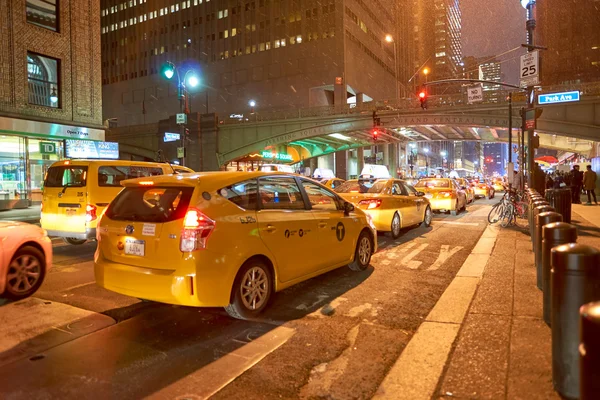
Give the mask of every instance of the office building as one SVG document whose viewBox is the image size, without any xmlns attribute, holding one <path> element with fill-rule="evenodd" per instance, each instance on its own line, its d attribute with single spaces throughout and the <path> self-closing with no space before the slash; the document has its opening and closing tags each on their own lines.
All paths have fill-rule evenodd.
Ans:
<svg viewBox="0 0 600 400">
<path fill-rule="evenodd" d="M 395 97 L 394 46 L 384 40 L 387 33 L 394 34 L 395 19 L 387 0 L 309 0 L 305 1 L 231 0 L 218 1 L 202 0 L 102 0 L 101 15 L 104 116 L 120 127 L 156 123 L 180 111 L 175 82 L 169 82 L 160 74 L 162 65 L 169 61 L 178 66 L 182 78 L 187 70 L 194 70 L 201 84 L 194 90 L 189 87 L 189 112 L 216 113 L 220 120 L 246 118 L 251 111 L 250 100 L 255 102 L 255 111 L 321 106 Z"/>
<path fill-rule="evenodd" d="M 566 7 L 564 0 L 545 0 L 536 2 L 536 14 L 537 24 L 535 34 L 536 44 L 547 47 L 547 51 L 541 51 L 542 63 L 540 82 L 545 86 L 550 85 L 560 85 L 574 83 L 597 82 L 600 76 L 600 1 L 596 0 L 579 1 Z"/>
<path fill-rule="evenodd" d="M 32 0 L 0 1 L 0 30 L 3 43 L 0 47 L 0 159 L 0 209 L 27 207 L 32 202 L 41 202 L 41 189 L 45 173 L 50 164 L 64 156 L 64 140 L 84 139 L 91 140 L 104 140 L 102 121 L 100 53 L 100 9 L 99 0 L 83 1 Z"/>
<path fill-rule="evenodd" d="M 502 82 L 504 78 L 502 71 L 502 63 L 494 56 L 477 57 L 471 56 L 463 57 L 462 64 L 462 74 L 465 79 L 476 79 L 480 80 Z M 488 102 L 498 102 L 501 94 L 499 93 L 503 88 L 503 86 L 483 83 L 482 85 L 484 100 Z"/>
<path fill-rule="evenodd" d="M 420 72 L 414 81 L 418 85 L 428 81 L 452 78 L 458 78 L 462 71 L 460 66 L 462 59 L 461 33 L 462 19 L 459 0 L 413 0 L 412 6 L 414 18 L 412 23 L 413 33 L 413 44 L 416 50 L 413 62 L 413 69 Z M 432 87 L 432 94 L 436 89 Z M 447 88 L 442 90 L 448 92 Z"/>
<path fill-rule="evenodd" d="M 504 176 L 506 173 L 506 169 L 508 157 L 508 145 L 504 143 L 484 143 L 484 173 L 489 176 L 497 175 L 498 176 Z"/>
</svg>

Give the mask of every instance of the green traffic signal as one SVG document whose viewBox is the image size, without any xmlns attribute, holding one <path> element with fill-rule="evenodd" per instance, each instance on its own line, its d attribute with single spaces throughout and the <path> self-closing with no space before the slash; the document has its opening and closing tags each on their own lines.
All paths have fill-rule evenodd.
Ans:
<svg viewBox="0 0 600 400">
<path fill-rule="evenodd" d="M 163 65 L 161 69 L 162 74 L 168 79 L 170 79 L 174 76 L 175 72 L 174 67 L 172 63 L 167 63 Z"/>
</svg>

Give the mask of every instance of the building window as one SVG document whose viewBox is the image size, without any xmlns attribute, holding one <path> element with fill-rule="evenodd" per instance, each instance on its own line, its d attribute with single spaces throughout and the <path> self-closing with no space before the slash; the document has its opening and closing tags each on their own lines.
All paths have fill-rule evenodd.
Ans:
<svg viewBox="0 0 600 400">
<path fill-rule="evenodd" d="M 58 82 L 59 72 L 59 60 L 28 52 L 27 57 L 28 86 L 29 90 L 29 103 L 39 105 L 56 108 L 60 108 L 60 90 Z"/>
<path fill-rule="evenodd" d="M 28 0 L 26 2 L 26 19 L 29 23 L 54 31 L 58 31 L 57 4 L 57 0 L 46 0 L 42 1 Z"/>
</svg>

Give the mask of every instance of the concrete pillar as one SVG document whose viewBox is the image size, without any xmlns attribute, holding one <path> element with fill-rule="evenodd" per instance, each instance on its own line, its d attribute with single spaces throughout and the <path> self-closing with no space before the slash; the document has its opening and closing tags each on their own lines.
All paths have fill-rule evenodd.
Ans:
<svg viewBox="0 0 600 400">
<path fill-rule="evenodd" d="M 393 178 L 398 178 L 397 167 L 398 169 L 398 145 L 397 143 L 393 143 L 387 146 L 389 146 L 389 169 L 391 174 Z"/>
<path fill-rule="evenodd" d="M 346 82 L 342 82 L 342 84 L 339 84 L 335 83 L 334 86 L 334 104 L 336 108 L 343 108 L 347 103 L 347 89 Z"/>
<path fill-rule="evenodd" d="M 387 166 L 391 173 L 390 164 L 390 146 L 389 144 L 385 144 L 382 146 L 383 158 L 383 165 Z"/>
<path fill-rule="evenodd" d="M 359 177 L 365 165 L 364 160 L 364 147 L 361 147 L 357 149 L 357 174 Z"/>
<path fill-rule="evenodd" d="M 346 180 L 348 179 L 348 164 L 347 166 L 348 158 L 348 151 L 339 151 L 334 153 L 335 157 L 335 167 L 334 171 L 336 176 L 339 178 Z"/>
<path fill-rule="evenodd" d="M 364 98 L 363 93 L 357 93 L 356 96 L 356 106 L 359 107 L 364 103 Z"/>
<path fill-rule="evenodd" d="M 314 172 L 318 167 L 318 159 L 315 157 L 308 159 L 308 165 L 310 168 L 310 176 L 312 177 L 314 173 Z"/>
</svg>

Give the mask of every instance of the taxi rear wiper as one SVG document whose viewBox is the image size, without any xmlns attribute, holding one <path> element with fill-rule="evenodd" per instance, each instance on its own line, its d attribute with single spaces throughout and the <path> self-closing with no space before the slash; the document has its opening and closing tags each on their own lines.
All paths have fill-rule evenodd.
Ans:
<svg viewBox="0 0 600 400">
<path fill-rule="evenodd" d="M 63 184 L 63 189 L 61 193 L 64 194 L 67 188 L 71 186 L 76 186 L 80 187 L 82 186 L 81 183 L 69 182 L 64 185 Z"/>
</svg>

